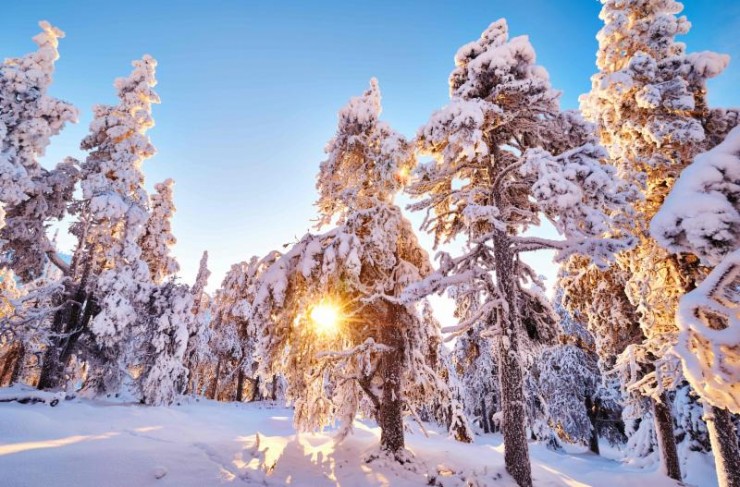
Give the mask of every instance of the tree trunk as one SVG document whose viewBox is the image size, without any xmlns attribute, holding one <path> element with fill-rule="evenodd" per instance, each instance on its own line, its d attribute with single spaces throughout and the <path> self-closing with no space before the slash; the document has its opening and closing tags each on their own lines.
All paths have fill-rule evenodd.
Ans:
<svg viewBox="0 0 740 487">
<path fill-rule="evenodd" d="M 673 423 L 668 395 L 664 392 L 660 397 L 660 401 L 652 399 L 655 421 L 656 432 L 658 439 L 663 470 L 666 475 L 675 480 L 681 481 L 681 473 L 674 432 Z"/>
<path fill-rule="evenodd" d="M 500 367 L 499 376 L 502 401 L 505 468 L 520 487 L 532 487 L 531 470 L 525 424 L 526 417 L 522 373 L 519 360 L 518 333 L 521 326 L 518 310 L 516 283 L 516 269 L 508 237 L 500 231 L 494 238 L 494 253 L 496 276 L 498 287 L 508 305 L 508 310 L 500 309 L 502 330 L 499 342 L 499 359 Z"/>
<path fill-rule="evenodd" d="M 245 375 L 241 367 L 240 367 L 238 371 L 237 379 L 236 402 L 243 402 L 244 385 L 245 379 Z"/>
<path fill-rule="evenodd" d="M 25 363 L 26 350 L 24 345 L 21 343 L 19 343 L 17 348 L 15 361 L 14 365 L 10 379 L 10 385 L 11 385 L 20 381 L 23 370 Z"/>
<path fill-rule="evenodd" d="M 381 355 L 380 371 L 382 375 L 383 387 L 377 419 L 381 430 L 381 450 L 391 453 L 399 459 L 398 454 L 405 446 L 402 411 L 403 404 L 402 399 L 401 384 L 402 366 L 404 358 L 404 339 L 400 324 L 401 314 L 398 310 L 399 305 L 389 305 L 388 319 L 381 327 L 381 343 L 393 349 Z"/>
<path fill-rule="evenodd" d="M 86 293 L 87 277 L 89 270 L 89 265 L 84 272 L 80 283 L 76 286 L 72 286 L 66 289 L 61 298 L 60 304 L 65 304 L 56 312 L 51 326 L 52 338 L 44 354 L 39 381 L 37 385 L 37 389 L 55 389 L 61 386 L 64 379 L 64 372 L 78 340 L 82 333 L 86 330 L 90 320 L 98 311 L 94 298 Z M 55 337 L 54 334 L 63 336 Z"/>
<path fill-rule="evenodd" d="M 589 444 L 589 450 L 598 455 L 600 454 L 598 438 L 598 434 L 596 422 L 596 409 L 590 396 L 587 395 L 585 401 L 585 406 L 587 411 L 587 415 L 590 421 L 591 427 L 591 434 Z"/>
<path fill-rule="evenodd" d="M 5 355 L 2 369 L 0 372 L 0 386 L 8 386 L 13 384 L 18 380 L 22 367 L 24 355 L 24 348 L 22 344 L 18 343 L 13 343 Z"/>
<path fill-rule="evenodd" d="M 481 401 L 482 426 L 485 434 L 491 433 L 491 429 L 489 419 L 484 396 L 483 398 L 482 396 Z"/>
<path fill-rule="evenodd" d="M 719 487 L 740 487 L 740 451 L 738 447 L 738 441 L 732 417 L 728 410 L 714 407 L 704 404 L 704 418 L 706 422 L 714 457 Z"/>
<path fill-rule="evenodd" d="M 222 361 L 220 357 L 217 362 L 214 378 L 211 387 L 209 398 L 213 400 L 217 400 L 217 394 L 219 378 Z"/>
<path fill-rule="evenodd" d="M 253 380 L 252 387 L 252 394 L 250 400 L 250 402 L 260 401 L 262 400 L 262 396 L 260 390 L 260 377 L 258 376 Z"/>
</svg>

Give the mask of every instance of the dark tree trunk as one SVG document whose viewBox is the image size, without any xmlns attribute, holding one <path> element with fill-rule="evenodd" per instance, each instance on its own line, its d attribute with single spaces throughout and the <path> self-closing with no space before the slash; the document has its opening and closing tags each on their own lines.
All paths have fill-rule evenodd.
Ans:
<svg viewBox="0 0 740 487">
<path fill-rule="evenodd" d="M 71 286 L 66 289 L 61 298 L 60 304 L 65 303 L 55 314 L 51 327 L 52 338 L 44 354 L 39 381 L 37 385 L 37 389 L 56 389 L 62 385 L 64 378 L 64 372 L 69 360 L 74 352 L 78 341 L 82 333 L 86 331 L 89 323 L 98 311 L 97 305 L 94 298 L 85 291 L 89 266 L 84 272 L 80 283 L 76 286 Z"/>
<path fill-rule="evenodd" d="M 661 458 L 666 475 L 675 480 L 681 481 L 680 461 L 678 457 L 669 399 L 667 393 L 664 392 L 660 397 L 659 401 L 653 399 L 653 408 L 655 419 L 656 432 L 659 444 Z"/>
<path fill-rule="evenodd" d="M 258 375 L 253 381 L 252 384 L 252 394 L 250 400 L 251 402 L 258 401 L 262 400 L 262 396 L 260 390 L 260 379 Z"/>
<path fill-rule="evenodd" d="M 589 443 L 589 447 L 590 451 L 598 455 L 600 454 L 598 436 L 597 426 L 596 421 L 596 409 L 590 396 L 586 395 L 585 404 L 586 409 L 587 413 L 591 426 L 591 434 Z"/>
<path fill-rule="evenodd" d="M 491 433 L 491 429 L 490 425 L 488 412 L 486 406 L 485 398 L 481 397 L 481 402 L 482 428 L 483 426 L 484 433 Z"/>
<path fill-rule="evenodd" d="M 494 252 L 496 276 L 498 287 L 508 305 L 508 311 L 500 309 L 502 329 L 499 344 L 499 361 L 500 367 L 499 376 L 502 401 L 503 421 L 504 453 L 506 469 L 520 487 L 532 487 L 531 470 L 525 424 L 526 417 L 522 373 L 519 358 L 518 332 L 521 326 L 518 310 L 515 263 L 510 247 L 509 238 L 501 231 L 494 239 Z"/>
<path fill-rule="evenodd" d="M 719 487 L 740 487 L 740 453 L 737 436 L 731 415 L 728 410 L 704 405 L 704 417 L 709 433 L 711 445 L 713 451 Z"/>
<path fill-rule="evenodd" d="M 59 336 L 64 332 L 65 324 L 69 322 L 69 318 L 71 315 L 71 308 L 78 305 L 71 303 L 65 305 L 55 313 L 51 326 L 51 335 L 49 343 L 43 355 L 39 380 L 37 386 L 38 389 L 42 390 L 55 388 L 59 381 L 62 372 L 59 359 L 63 342 L 63 338 Z M 65 300 L 72 297 L 72 291 L 68 290 L 61 299 Z"/>
<path fill-rule="evenodd" d="M 245 376 L 244 372 L 240 366 L 238 372 L 237 379 L 236 402 L 243 402 L 244 390 Z"/>
<path fill-rule="evenodd" d="M 381 432 L 381 449 L 394 455 L 398 459 L 398 453 L 404 449 L 405 445 L 402 411 L 403 405 L 401 387 L 402 366 L 404 358 L 404 339 L 400 321 L 402 317 L 402 311 L 398 305 L 391 305 L 386 322 L 382 324 L 381 333 L 381 343 L 391 348 L 391 350 L 382 354 L 380 361 L 380 370 L 383 383 L 383 388 L 377 417 Z"/>
<path fill-rule="evenodd" d="M 26 350 L 24 344 L 18 344 L 15 360 L 10 379 L 10 383 L 11 385 L 20 381 L 23 370 L 25 363 Z"/>
<path fill-rule="evenodd" d="M 209 398 L 213 400 L 217 400 L 217 393 L 220 373 L 222 361 L 220 357 L 217 362 L 215 373 L 211 386 L 211 390 L 209 392 Z"/>
</svg>

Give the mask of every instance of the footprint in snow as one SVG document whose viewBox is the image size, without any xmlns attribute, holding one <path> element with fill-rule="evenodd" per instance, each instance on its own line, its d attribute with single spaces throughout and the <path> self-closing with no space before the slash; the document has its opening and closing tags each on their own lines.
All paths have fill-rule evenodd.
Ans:
<svg viewBox="0 0 740 487">
<path fill-rule="evenodd" d="M 160 479 L 166 476 L 168 472 L 167 468 L 162 466 L 158 466 L 153 469 L 153 475 L 156 479 Z"/>
</svg>

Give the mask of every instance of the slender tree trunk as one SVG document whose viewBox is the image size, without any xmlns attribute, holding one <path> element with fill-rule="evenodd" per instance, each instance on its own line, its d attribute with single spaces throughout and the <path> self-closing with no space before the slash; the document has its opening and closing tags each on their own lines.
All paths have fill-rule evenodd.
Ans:
<svg viewBox="0 0 740 487">
<path fill-rule="evenodd" d="M 590 421 L 591 427 L 591 434 L 589 444 L 589 450 L 598 455 L 600 454 L 598 438 L 598 433 L 596 423 L 596 410 L 591 397 L 587 395 L 585 401 L 585 405 L 587 412 L 588 417 Z"/>
<path fill-rule="evenodd" d="M 253 402 L 262 400 L 262 398 L 260 390 L 260 379 L 258 375 L 254 380 L 252 384 L 252 395 L 249 402 Z"/>
<path fill-rule="evenodd" d="M 70 303 L 65 305 L 55 313 L 51 326 L 51 337 L 43 356 L 39 380 L 36 388 L 42 390 L 55 388 L 58 382 L 58 377 L 62 374 L 59 370 L 59 358 L 61 351 L 63 339 L 59 337 L 64 331 L 64 326 L 69 320 L 71 313 L 71 309 L 76 304 Z M 66 300 L 73 297 L 71 288 L 64 293 L 62 299 Z"/>
<path fill-rule="evenodd" d="M 519 358 L 518 332 L 521 326 L 518 310 L 516 283 L 516 270 L 509 240 L 503 232 L 499 232 L 494 239 L 494 255 L 497 284 L 507 303 L 508 310 L 500 310 L 501 315 L 502 333 L 499 342 L 499 356 L 500 370 L 499 375 L 503 416 L 504 457 L 507 472 L 511 475 L 520 487 L 532 487 L 531 467 L 526 432 L 525 420 L 526 416 L 522 374 Z"/>
<path fill-rule="evenodd" d="M 23 370 L 25 363 L 26 350 L 24 345 L 21 343 L 19 343 L 17 348 L 15 360 L 10 379 L 10 385 L 11 385 L 20 381 Z"/>
<path fill-rule="evenodd" d="M 400 326 L 401 313 L 398 305 L 389 305 L 388 319 L 381 330 L 383 344 L 391 348 L 391 351 L 383 353 L 381 358 L 380 369 L 382 376 L 383 388 L 378 415 L 378 422 L 381 429 L 381 449 L 393 454 L 399 460 L 398 453 L 404 449 L 405 445 L 402 411 L 403 404 L 402 399 L 401 382 L 402 366 L 404 358 L 404 338 Z"/>
<path fill-rule="evenodd" d="M 221 358 L 218 358 L 217 364 L 213 381 L 211 385 L 211 390 L 209 395 L 209 399 L 216 400 L 219 379 L 221 366 L 222 362 Z"/>
<path fill-rule="evenodd" d="M 669 399 L 667 393 L 664 392 L 660 397 L 660 401 L 652 399 L 655 422 L 656 432 L 658 439 L 662 464 L 665 474 L 671 478 L 681 482 L 680 462 L 678 457 Z"/>
<path fill-rule="evenodd" d="M 491 433 L 490 423 L 485 401 L 485 397 L 481 397 L 481 405 L 482 423 L 483 429 L 485 434 Z"/>
<path fill-rule="evenodd" d="M 238 372 L 237 379 L 236 402 L 243 402 L 245 376 L 244 372 L 240 366 Z"/>
<path fill-rule="evenodd" d="M 728 410 L 714 407 L 704 404 L 704 418 L 706 422 L 714 457 L 719 487 L 740 487 L 740 453 L 737 436 L 731 415 Z"/>
</svg>

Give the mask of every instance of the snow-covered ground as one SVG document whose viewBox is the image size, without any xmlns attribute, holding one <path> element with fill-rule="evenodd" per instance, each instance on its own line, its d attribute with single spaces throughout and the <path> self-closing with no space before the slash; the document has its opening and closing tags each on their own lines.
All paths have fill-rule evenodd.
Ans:
<svg viewBox="0 0 740 487">
<path fill-rule="evenodd" d="M 10 487 L 37 486 L 112 487 L 244 485 L 349 486 L 379 485 L 384 486 L 460 485 L 513 486 L 513 480 L 504 472 L 502 440 L 497 434 L 477 437 L 474 445 L 461 444 L 430 428 L 428 439 L 418 431 L 407 435 L 408 446 L 416 458 L 406 469 L 384 460 L 365 461 L 378 445 L 379 429 L 370 422 L 356 421 L 354 435 L 335 447 L 330 433 L 295 435 L 290 409 L 268 405 L 223 403 L 201 400 L 168 407 L 152 407 L 120 403 L 74 399 L 59 402 L 54 408 L 43 402 L 25 404 L 0 402 L 0 485 Z M 531 444 L 535 486 L 560 486 L 657 487 L 678 485 L 659 473 L 656 467 L 638 469 L 588 453 L 557 453 L 537 444 Z M 688 484 L 704 486 L 716 485 L 711 464 L 692 464 Z M 2 389 L 0 399 L 14 394 L 17 390 Z"/>
</svg>

